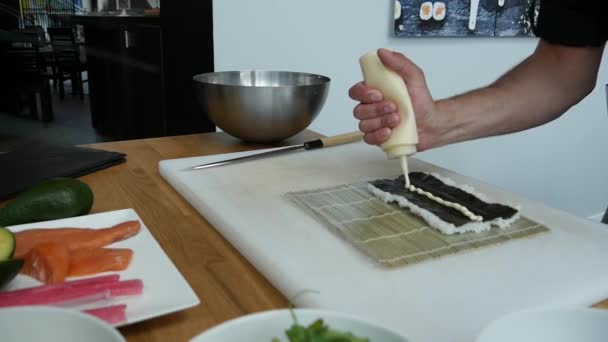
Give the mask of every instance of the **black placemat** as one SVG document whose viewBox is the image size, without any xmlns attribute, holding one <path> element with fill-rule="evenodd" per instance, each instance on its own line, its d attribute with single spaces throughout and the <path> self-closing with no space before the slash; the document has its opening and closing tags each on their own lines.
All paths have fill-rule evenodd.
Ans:
<svg viewBox="0 0 608 342">
<path fill-rule="evenodd" d="M 28 143 L 17 147 L 13 150 L 6 153 L 0 154 L 0 200 L 4 200 L 12 197 L 31 186 L 44 180 L 57 177 L 65 177 L 74 178 L 124 162 L 126 155 L 122 153 L 89 148 L 66 145 L 59 145 L 44 143 Z"/>
</svg>

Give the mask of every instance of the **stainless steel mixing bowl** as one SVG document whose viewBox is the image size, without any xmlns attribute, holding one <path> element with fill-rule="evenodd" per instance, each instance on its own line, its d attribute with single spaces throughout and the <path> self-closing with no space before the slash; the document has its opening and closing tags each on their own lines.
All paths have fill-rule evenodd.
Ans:
<svg viewBox="0 0 608 342">
<path fill-rule="evenodd" d="M 210 119 L 221 129 L 229 134 L 246 141 L 263 143 L 276 142 L 292 136 L 304 130 L 317 117 L 325 102 L 328 94 L 330 83 L 330 78 L 320 75 L 299 72 L 277 71 L 224 71 L 202 74 L 194 76 L 195 90 L 199 103 L 208 114 Z"/>
</svg>

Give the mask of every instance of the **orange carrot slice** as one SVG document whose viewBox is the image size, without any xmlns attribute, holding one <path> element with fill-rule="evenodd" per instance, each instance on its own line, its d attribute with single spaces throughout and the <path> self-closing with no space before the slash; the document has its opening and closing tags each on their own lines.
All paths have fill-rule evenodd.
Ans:
<svg viewBox="0 0 608 342">
<path fill-rule="evenodd" d="M 140 229 L 140 222 L 136 220 L 121 223 L 112 227 L 99 229 L 85 228 L 66 228 L 44 229 L 29 229 L 15 233 L 16 243 L 14 258 L 22 258 L 35 246 L 43 242 L 54 242 L 64 244 L 69 251 L 84 249 L 100 248 L 115 242 L 123 240 L 136 235 Z"/>
<path fill-rule="evenodd" d="M 82 249 L 70 252 L 70 264 L 68 274 L 68 276 L 83 276 L 110 271 L 121 271 L 129 267 L 133 254 L 133 250 L 129 249 L 118 248 L 114 249 L 108 248 L 97 248 L 93 249 Z"/>
</svg>

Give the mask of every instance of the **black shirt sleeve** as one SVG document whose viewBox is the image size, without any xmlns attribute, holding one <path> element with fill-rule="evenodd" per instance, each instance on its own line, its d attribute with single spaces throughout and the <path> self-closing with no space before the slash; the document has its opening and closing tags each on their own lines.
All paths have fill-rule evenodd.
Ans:
<svg viewBox="0 0 608 342">
<path fill-rule="evenodd" d="M 608 18 L 604 17 L 607 13 L 607 0 L 540 0 L 540 5 L 537 25 L 536 30 L 536 35 L 551 43 L 572 46 L 600 46 L 608 40 Z"/>
</svg>

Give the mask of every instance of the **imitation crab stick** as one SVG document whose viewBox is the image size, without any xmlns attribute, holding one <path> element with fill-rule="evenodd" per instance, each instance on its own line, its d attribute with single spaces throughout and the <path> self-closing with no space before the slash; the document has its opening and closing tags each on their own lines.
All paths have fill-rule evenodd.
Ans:
<svg viewBox="0 0 608 342">
<path fill-rule="evenodd" d="M 107 286 L 102 288 L 107 288 L 110 292 L 110 296 L 114 298 L 115 297 L 119 297 L 140 295 L 143 291 L 143 281 L 140 279 L 129 279 L 131 280 L 126 280 L 113 284 Z"/>
<path fill-rule="evenodd" d="M 109 324 L 115 324 L 120 323 L 126 321 L 126 304 L 121 304 L 86 310 L 82 312 L 89 314 L 98 318 L 104 321 Z"/>
<path fill-rule="evenodd" d="M 0 301 L 0 307 L 7 307 L 27 305 L 42 305 L 65 306 L 71 303 L 76 303 L 83 304 L 83 299 L 95 301 L 120 297 L 139 295 L 143 292 L 143 282 L 139 279 L 124 280 L 126 281 L 90 283 L 74 287 L 68 285 L 52 287 L 44 291 L 37 291 L 25 292 L 21 290 L 17 290 L 12 296 L 5 295 Z M 14 291 L 9 291 L 8 294 Z"/>
<path fill-rule="evenodd" d="M 72 289 L 81 287 L 96 286 L 102 286 L 120 282 L 120 275 L 116 274 L 110 274 L 108 275 L 98 276 L 89 278 L 66 281 L 58 283 L 48 284 L 32 287 L 0 292 L 0 302 L 18 296 L 31 296 L 31 295 L 48 293 L 60 289 L 65 288 Z"/>
<path fill-rule="evenodd" d="M 35 246 L 43 242 L 53 242 L 65 244 L 69 251 L 102 247 L 112 243 L 126 239 L 137 234 L 140 229 L 140 222 L 136 220 L 121 223 L 111 227 L 99 229 L 85 228 L 66 228 L 44 229 L 29 229 L 15 233 L 16 243 L 14 258 L 22 258 Z"/>
<path fill-rule="evenodd" d="M 91 288 L 85 287 L 83 288 L 78 288 L 74 289 L 62 288 L 44 294 L 24 295 L 16 296 L 10 299 L 3 300 L 0 304 L 0 307 L 7 307 L 29 305 L 61 305 L 66 302 L 72 302 L 80 298 L 95 296 L 101 294 L 108 299 L 111 295 L 109 290 L 101 288 Z"/>
</svg>

